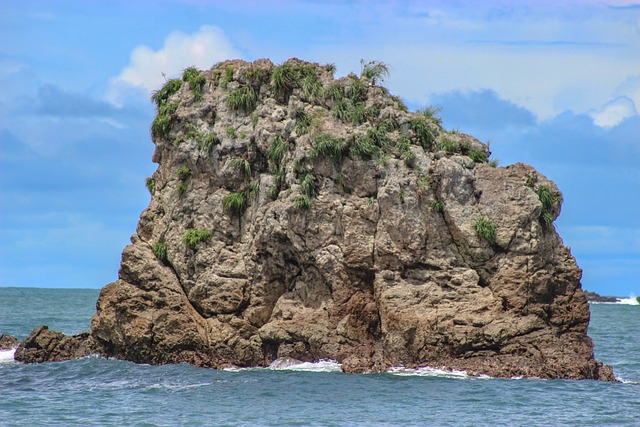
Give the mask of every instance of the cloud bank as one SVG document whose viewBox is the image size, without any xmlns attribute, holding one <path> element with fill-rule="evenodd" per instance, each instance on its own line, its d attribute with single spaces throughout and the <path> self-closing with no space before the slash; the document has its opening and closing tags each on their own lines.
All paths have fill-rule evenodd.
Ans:
<svg viewBox="0 0 640 427">
<path fill-rule="evenodd" d="M 240 53 L 234 46 L 222 30 L 214 26 L 204 25 L 196 33 L 186 34 L 180 31 L 174 31 L 165 38 L 163 46 L 157 51 L 143 44 L 135 48 L 131 53 L 129 62 L 116 77 L 111 79 L 107 97 L 114 105 L 121 105 L 126 96 L 133 89 L 142 90 L 147 97 L 152 91 L 161 87 L 168 78 L 175 77 L 186 67 L 193 66 L 202 69 L 207 69 L 217 62 L 227 59 L 241 57 Z"/>
</svg>

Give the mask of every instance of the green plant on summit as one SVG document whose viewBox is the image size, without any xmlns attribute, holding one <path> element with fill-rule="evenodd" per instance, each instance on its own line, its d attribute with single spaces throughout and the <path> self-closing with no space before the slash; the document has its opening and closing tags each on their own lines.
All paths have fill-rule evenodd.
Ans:
<svg viewBox="0 0 640 427">
<path fill-rule="evenodd" d="M 153 195 L 155 194 L 156 186 L 155 180 L 151 177 L 147 177 L 146 180 L 146 186 L 151 195 Z"/>
<path fill-rule="evenodd" d="M 428 106 L 421 109 L 417 110 L 417 112 L 423 115 L 427 119 L 434 123 L 440 128 L 442 128 L 442 120 L 437 115 L 442 112 L 442 108 L 438 106 L 434 107 L 435 106 Z"/>
<path fill-rule="evenodd" d="M 334 137 L 329 134 L 319 134 L 314 137 L 312 148 L 310 152 L 310 157 L 312 160 L 322 156 L 329 157 L 337 167 L 341 164 L 345 154 L 346 154 L 347 145 L 344 139 Z"/>
<path fill-rule="evenodd" d="M 440 142 L 438 144 L 438 150 L 444 151 L 448 154 L 454 154 L 460 152 L 460 147 L 458 143 L 448 138 L 442 138 Z"/>
<path fill-rule="evenodd" d="M 399 96 L 391 95 L 390 98 L 396 103 L 398 108 L 402 111 L 404 112 L 408 112 L 408 108 L 404 101 Z"/>
<path fill-rule="evenodd" d="M 475 230 L 478 237 L 491 243 L 494 243 L 496 240 L 496 227 L 494 223 L 489 219 L 481 215 L 476 221 L 474 225 Z"/>
<path fill-rule="evenodd" d="M 267 70 L 262 68 L 252 68 L 244 72 L 244 76 L 246 80 L 247 80 L 249 84 L 258 90 L 262 83 L 266 82 L 269 77 L 269 74 Z"/>
<path fill-rule="evenodd" d="M 318 79 L 315 71 L 313 74 L 309 74 L 305 76 L 302 82 L 302 91 L 307 100 L 312 101 L 322 96 L 322 85 Z"/>
<path fill-rule="evenodd" d="M 185 245 L 193 249 L 197 247 L 199 243 L 206 241 L 212 236 L 212 232 L 210 230 L 202 229 L 189 229 L 183 236 L 182 240 Z"/>
<path fill-rule="evenodd" d="M 199 102 L 203 97 L 203 89 L 206 79 L 200 72 L 197 68 L 193 67 L 187 67 L 183 72 L 182 77 L 183 81 L 189 83 L 190 89 L 194 97 L 194 101 Z"/>
<path fill-rule="evenodd" d="M 277 97 L 287 100 L 296 85 L 296 79 L 297 77 L 293 65 L 288 63 L 284 63 L 273 70 L 271 77 L 271 86 Z"/>
<path fill-rule="evenodd" d="M 231 166 L 238 171 L 242 173 L 245 179 L 250 179 L 252 174 L 251 165 L 249 160 L 240 157 L 236 157 L 231 160 Z"/>
<path fill-rule="evenodd" d="M 167 103 L 168 99 L 180 89 L 184 81 L 177 79 L 172 79 L 167 81 L 164 86 L 160 89 L 152 92 L 151 100 L 155 103 L 157 108 Z"/>
<path fill-rule="evenodd" d="M 153 244 L 152 250 L 157 259 L 162 262 L 166 262 L 167 258 L 167 244 L 163 242 L 157 242 Z"/>
<path fill-rule="evenodd" d="M 336 70 L 337 69 L 335 64 L 333 63 L 329 63 L 324 65 L 325 69 L 333 76 Z"/>
<path fill-rule="evenodd" d="M 350 79 L 351 81 L 350 85 L 346 89 L 346 97 L 351 100 L 352 103 L 355 104 L 361 103 L 365 101 L 367 97 L 367 87 L 363 81 L 354 76 Z"/>
<path fill-rule="evenodd" d="M 155 137 L 167 137 L 170 131 L 173 120 L 173 116 L 176 112 L 178 108 L 179 104 L 177 103 L 172 103 L 168 104 L 163 104 L 158 107 L 158 112 L 152 124 L 151 128 L 152 136 Z"/>
<path fill-rule="evenodd" d="M 435 136 L 433 131 L 423 117 L 409 120 L 409 127 L 413 132 L 417 140 L 422 147 L 427 150 L 432 148 L 433 144 L 435 140 Z"/>
<path fill-rule="evenodd" d="M 491 159 L 488 163 L 489 166 L 493 168 L 494 168 L 498 167 L 500 163 L 499 159 L 495 158 L 496 159 Z"/>
<path fill-rule="evenodd" d="M 336 102 L 342 101 L 345 96 L 345 88 L 341 83 L 336 81 L 331 83 L 324 91 L 324 96 L 325 100 L 330 100 Z"/>
<path fill-rule="evenodd" d="M 375 86 L 378 82 L 382 82 L 389 74 L 389 70 L 388 66 L 384 63 L 379 61 L 365 61 L 361 59 L 361 77 L 369 79 Z"/>
<path fill-rule="evenodd" d="M 258 98 L 257 94 L 253 87 L 249 85 L 242 85 L 229 94 L 226 99 L 226 103 L 229 109 L 236 112 L 239 111 L 246 113 L 253 111 L 256 107 Z"/>
<path fill-rule="evenodd" d="M 181 181 L 185 181 L 191 177 L 192 173 L 191 169 L 186 165 L 184 165 L 176 172 L 177 176 Z"/>
<path fill-rule="evenodd" d="M 474 148 L 469 151 L 467 155 L 470 158 L 476 163 L 485 163 L 488 161 L 488 157 L 486 152 L 480 149 L 478 149 Z"/>
<path fill-rule="evenodd" d="M 221 88 L 226 90 L 228 86 L 229 83 L 233 80 L 234 70 L 232 67 L 226 67 L 224 76 L 221 76 L 220 86 Z"/>
</svg>

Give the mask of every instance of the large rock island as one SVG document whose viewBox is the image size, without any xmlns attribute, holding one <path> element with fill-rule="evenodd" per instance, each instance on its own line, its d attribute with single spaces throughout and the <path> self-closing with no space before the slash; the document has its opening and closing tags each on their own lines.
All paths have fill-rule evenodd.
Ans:
<svg viewBox="0 0 640 427">
<path fill-rule="evenodd" d="M 580 283 L 581 271 L 552 225 L 561 210 L 562 196 L 555 184 L 526 164 L 498 167 L 490 163 L 488 146 L 468 135 L 445 131 L 431 109 L 410 113 L 401 100 L 379 85 L 387 69 L 380 62 L 364 63 L 361 76 L 333 77 L 334 68 L 292 59 L 277 67 L 268 60 L 223 62 L 204 72 L 191 68 L 152 95 L 159 111 L 151 127 L 158 170 L 146 181 L 152 196 L 129 246 L 124 249 L 118 280 L 102 288 L 89 335 L 68 338 L 83 341 L 64 348 L 87 349 L 134 362 L 159 364 L 185 362 L 204 367 L 265 366 L 284 356 L 305 361 L 336 359 L 348 373 L 384 370 L 394 366 L 436 366 L 498 376 L 613 380 L 612 371 L 594 359 L 592 340 L 586 335 L 590 312 Z M 30 346 L 23 343 L 15 356 L 29 361 Z M 37 350 L 37 336 L 26 340 Z"/>
</svg>

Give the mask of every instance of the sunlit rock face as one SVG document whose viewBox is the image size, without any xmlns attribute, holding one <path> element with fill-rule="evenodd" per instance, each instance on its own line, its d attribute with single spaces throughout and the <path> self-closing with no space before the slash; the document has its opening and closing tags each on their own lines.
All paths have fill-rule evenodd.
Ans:
<svg viewBox="0 0 640 427">
<path fill-rule="evenodd" d="M 333 67 L 292 59 L 277 67 L 268 60 L 223 62 L 206 71 L 191 69 L 153 95 L 159 112 L 151 128 L 158 169 L 147 182 L 152 198 L 128 247 L 123 250 L 119 279 L 103 288 L 92 323 L 92 338 L 109 356 L 153 364 L 185 362 L 204 367 L 267 366 L 280 357 L 306 361 L 335 358 L 349 372 L 384 370 L 394 366 L 435 366 L 497 376 L 612 379 L 611 371 L 594 360 L 592 342 L 586 334 L 590 312 L 580 285 L 581 271 L 553 227 L 562 199 L 556 185 L 524 163 L 501 168 L 490 164 L 488 147 L 469 135 L 445 131 L 431 111 L 411 112 L 381 85 L 385 64 L 364 64 L 363 76 L 333 77 Z"/>
</svg>

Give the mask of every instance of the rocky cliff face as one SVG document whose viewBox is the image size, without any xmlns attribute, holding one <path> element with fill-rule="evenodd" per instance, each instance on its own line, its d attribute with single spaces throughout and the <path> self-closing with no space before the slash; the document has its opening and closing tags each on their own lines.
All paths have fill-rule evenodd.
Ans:
<svg viewBox="0 0 640 427">
<path fill-rule="evenodd" d="M 561 196 L 555 184 L 525 164 L 494 168 L 488 162 L 489 148 L 469 135 L 444 131 L 430 112 L 408 112 L 402 101 L 377 84 L 385 69 L 378 63 L 365 64 L 364 77 L 352 75 L 334 80 L 332 67 L 292 60 L 276 67 L 268 59 L 253 62 L 227 61 L 205 71 L 186 69 L 182 79 L 169 81 L 153 98 L 159 108 L 152 130 L 158 168 L 147 184 L 153 196 L 128 247 L 123 252 L 119 279 L 103 288 L 92 323 L 92 340 L 110 356 L 145 363 L 187 362 L 199 366 L 263 366 L 282 356 L 308 361 L 326 358 L 337 359 L 348 372 L 380 370 L 395 366 L 440 366 L 499 376 L 521 375 L 548 378 L 612 378 L 611 371 L 594 360 L 592 342 L 586 334 L 590 312 L 580 285 L 581 271 L 551 224 L 560 212 Z"/>
</svg>

